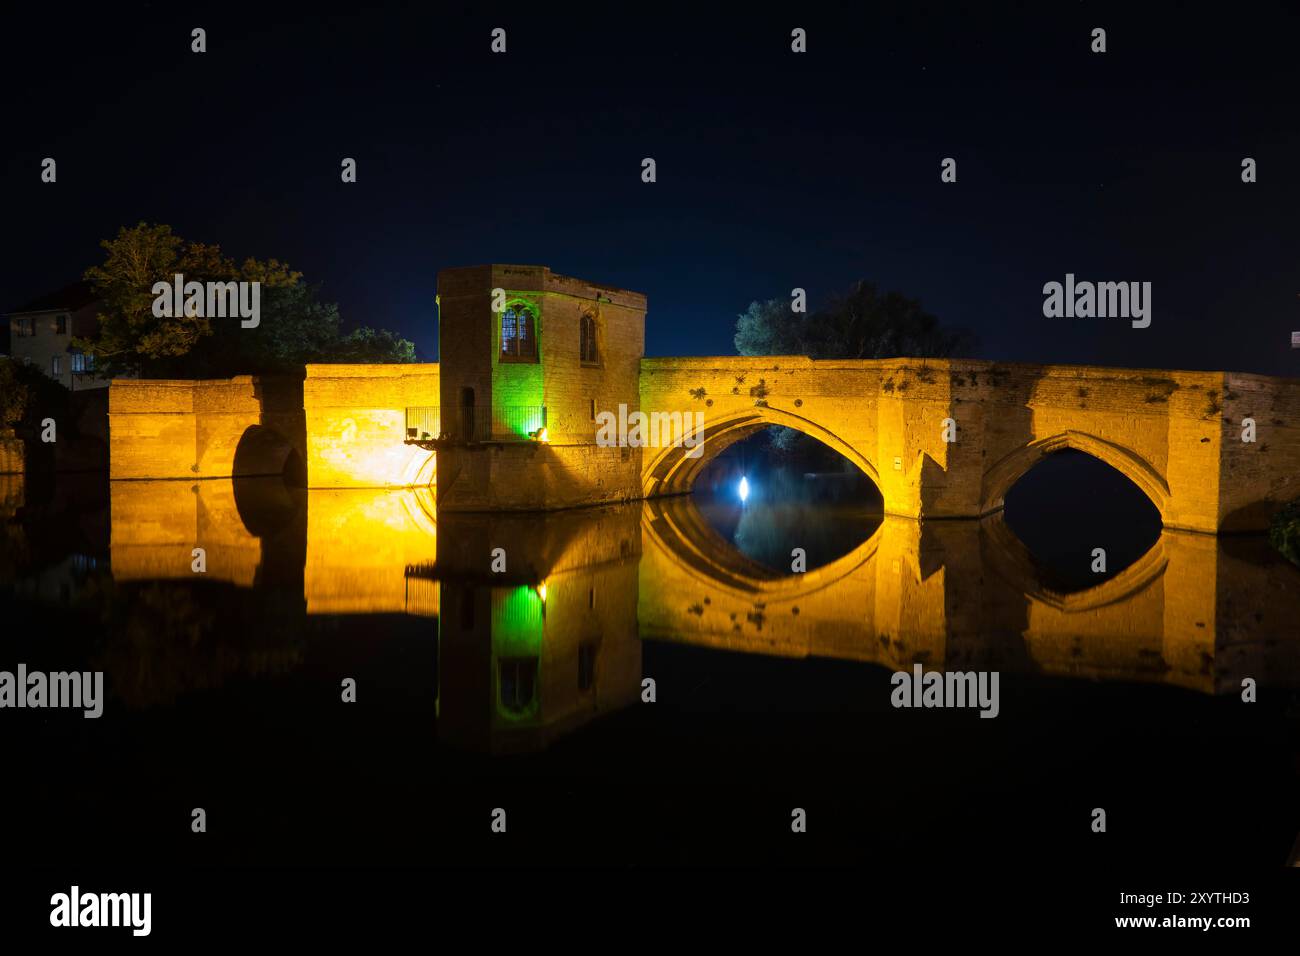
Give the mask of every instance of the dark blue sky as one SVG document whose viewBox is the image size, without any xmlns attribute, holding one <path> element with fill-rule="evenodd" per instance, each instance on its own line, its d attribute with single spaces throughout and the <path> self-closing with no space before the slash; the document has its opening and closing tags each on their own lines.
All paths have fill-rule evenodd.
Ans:
<svg viewBox="0 0 1300 956">
<path fill-rule="evenodd" d="M 735 317 L 751 301 L 807 288 L 813 305 L 861 277 L 918 298 L 946 322 L 975 330 L 985 358 L 1298 373 L 1300 352 L 1289 350 L 1289 331 L 1300 328 L 1300 63 L 1300 17 L 1270 3 L 1231 9 L 1185 5 L 1028 4 L 990 12 L 988 5 L 850 4 L 727 11 L 654 3 L 592 8 L 410 5 L 343 15 L 269 13 L 261 7 L 132 5 L 113 13 L 26 12 L 0 35 L 6 143 L 0 163 L 7 254 L 0 261 L 0 310 L 68 283 L 99 258 L 98 241 L 141 219 L 170 223 L 183 237 L 218 243 L 229 255 L 283 258 L 339 302 L 347 322 L 393 328 L 415 340 L 423 358 L 436 358 L 433 296 L 439 268 L 491 261 L 547 264 L 554 270 L 648 294 L 647 354 L 731 354 Z M 1041 286 L 1070 272 L 1082 279 L 1152 281 L 1153 325 L 1137 331 L 1120 319 L 1044 319 Z M 209 53 L 189 53 L 191 27 L 207 28 Z M 58 159 L 58 184 L 39 183 L 40 159 Z M 790 29 L 808 29 L 809 53 L 790 53 Z M 339 182 L 342 157 L 358 159 L 358 184 Z M 1259 161 L 1259 183 L 1240 182 L 1241 157 Z M 489 31 L 508 30 L 508 54 L 491 55 Z M 940 159 L 958 159 L 958 183 L 940 183 Z M 1089 52 L 1092 27 L 1107 28 L 1108 53 Z M 658 183 L 640 182 L 644 156 L 658 161 Z"/>
</svg>

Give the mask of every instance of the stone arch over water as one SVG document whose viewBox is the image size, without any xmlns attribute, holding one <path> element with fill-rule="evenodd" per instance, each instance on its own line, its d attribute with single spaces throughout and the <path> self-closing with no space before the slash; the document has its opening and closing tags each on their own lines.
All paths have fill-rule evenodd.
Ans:
<svg viewBox="0 0 1300 956">
<path fill-rule="evenodd" d="M 879 474 L 874 464 L 857 449 L 830 430 L 807 418 L 773 408 L 757 406 L 741 412 L 724 415 L 705 422 L 703 441 L 696 446 L 702 451 L 697 457 L 690 457 L 691 449 L 680 443 L 666 448 L 650 448 L 645 451 L 650 464 L 643 470 L 643 489 L 646 496 L 686 493 L 690 491 L 695 480 L 706 465 L 733 444 L 767 427 L 782 426 L 792 428 L 820 441 L 850 461 L 880 489 L 881 484 Z"/>
<path fill-rule="evenodd" d="M 1016 482 L 1047 456 L 1068 449 L 1081 451 L 1111 467 L 1127 478 L 1143 492 L 1159 512 L 1162 524 L 1168 524 L 1170 494 L 1167 482 L 1151 464 L 1127 448 L 1083 432 L 1071 430 L 1030 442 L 1001 459 L 987 470 L 983 478 L 980 511 L 983 515 L 1002 510 L 1005 497 Z"/>
</svg>

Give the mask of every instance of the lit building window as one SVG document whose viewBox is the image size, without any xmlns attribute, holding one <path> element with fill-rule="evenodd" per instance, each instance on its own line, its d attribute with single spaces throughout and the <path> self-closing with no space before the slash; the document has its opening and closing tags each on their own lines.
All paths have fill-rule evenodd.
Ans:
<svg viewBox="0 0 1300 956">
<path fill-rule="evenodd" d="M 62 364 L 60 355 L 54 355 L 51 359 L 51 372 L 54 377 L 59 377 L 61 373 Z"/>
<path fill-rule="evenodd" d="M 502 360 L 527 361 L 536 361 L 537 354 L 535 317 L 530 309 L 518 304 L 511 304 L 501 313 L 501 356 Z"/>
<path fill-rule="evenodd" d="M 59 315 L 56 319 L 56 334 L 61 335 L 67 335 L 67 315 Z"/>
</svg>

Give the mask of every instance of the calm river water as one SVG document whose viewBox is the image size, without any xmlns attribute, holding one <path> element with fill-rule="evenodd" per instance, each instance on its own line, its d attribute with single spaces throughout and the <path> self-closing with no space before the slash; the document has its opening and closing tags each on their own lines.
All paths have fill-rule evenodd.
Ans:
<svg viewBox="0 0 1300 956">
<path fill-rule="evenodd" d="M 94 861 L 114 852 L 151 862 L 858 862 L 925 858 L 977 868 L 1150 860 L 1273 865 L 1285 862 L 1300 827 L 1296 782 L 1300 756 L 1300 570 L 1279 558 L 1261 537 L 1213 537 L 1165 531 L 1105 475 L 1064 457 L 1047 461 L 995 519 L 922 523 L 886 516 L 853 477 L 717 467 L 696 496 L 545 515 L 439 515 L 431 491 L 300 491 L 277 480 L 109 483 L 99 475 L 3 485 L 0 592 L 4 615 L 0 670 L 103 670 L 107 700 L 98 721 L 65 711 L 6 711 L 8 849 Z M 978 709 L 893 707 L 891 676 L 919 665 L 928 670 L 998 672 L 998 717 L 981 720 Z M 511 841 L 492 843 L 492 809 L 506 809 Z M 1107 809 L 1108 840 L 1092 839 L 1090 813 Z M 190 833 L 194 807 L 207 811 L 208 840 Z M 790 838 L 793 809 L 807 811 L 806 838 Z M 1258 703 L 1241 702 L 1242 679 L 1257 681 Z M 1106 571 L 1091 570 L 1095 547 L 1107 550 Z M 791 573 L 794 548 L 804 551 L 805 572 Z M 493 548 L 505 550 L 506 570 L 493 572 Z"/>
</svg>

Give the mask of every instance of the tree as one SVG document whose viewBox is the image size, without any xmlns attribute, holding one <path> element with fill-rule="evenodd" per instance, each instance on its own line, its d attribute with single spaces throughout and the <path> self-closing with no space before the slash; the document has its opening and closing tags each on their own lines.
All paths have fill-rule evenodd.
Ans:
<svg viewBox="0 0 1300 956">
<path fill-rule="evenodd" d="M 735 345 L 741 355 L 755 356 L 791 354 L 823 359 L 865 359 L 895 357 L 948 357 L 968 352 L 975 340 L 968 332 L 943 327 L 935 316 L 924 311 L 919 300 L 910 299 L 898 292 L 879 293 L 875 284 L 860 280 L 845 293 L 833 297 L 825 308 L 807 315 L 792 312 L 789 302 L 778 299 L 752 303 L 736 322 Z"/>
<path fill-rule="evenodd" d="M 209 377 L 226 377 L 236 374 L 258 374 L 288 372 L 305 363 L 319 361 L 338 338 L 340 320 L 336 304 L 319 302 L 317 288 L 296 280 L 290 284 L 277 284 L 273 278 L 271 284 L 262 288 L 260 295 L 260 323 L 255 329 L 244 329 L 239 320 L 216 320 L 202 347 L 176 360 L 154 363 L 154 373 L 162 375 Z"/>
<path fill-rule="evenodd" d="M 924 311 L 919 300 L 909 298 L 897 292 L 879 293 L 874 283 L 859 280 L 847 292 L 833 298 L 826 308 L 811 315 L 806 325 L 804 340 L 810 358 L 870 359 L 896 357 L 948 357 L 961 354 L 973 347 L 975 338 L 966 331 L 944 328 L 935 316 Z"/>
<path fill-rule="evenodd" d="M 805 355 L 817 359 L 869 359 L 893 357 L 949 357 L 968 353 L 976 339 L 966 331 L 943 327 L 935 316 L 923 310 L 920 302 L 896 292 L 879 293 L 874 283 L 859 280 L 844 293 L 833 297 L 824 308 L 806 315 L 791 311 L 791 302 L 779 299 L 752 303 L 736 322 L 735 345 L 740 355 Z M 809 447 L 792 429 L 771 429 L 773 446 L 784 453 Z"/>
<path fill-rule="evenodd" d="M 805 354 L 803 341 L 804 329 L 804 314 L 792 312 L 789 300 L 771 299 L 761 302 L 752 302 L 745 313 L 738 316 L 734 341 L 738 354 L 752 356 Z"/>
<path fill-rule="evenodd" d="M 38 367 L 6 358 L 0 358 L 0 429 L 15 428 L 35 433 L 44 417 L 60 418 L 65 415 L 69 400 L 68 389 L 47 376 Z"/>
<path fill-rule="evenodd" d="M 401 338 L 386 330 L 377 330 L 363 326 L 332 345 L 323 361 L 358 363 L 396 363 L 417 361 L 413 342 Z"/>
<path fill-rule="evenodd" d="M 20 424 L 28 414 L 29 390 L 19 370 L 19 364 L 9 359 L 1 359 L 0 364 L 0 430 Z"/>
<path fill-rule="evenodd" d="M 234 277 L 234 264 L 223 258 L 215 246 L 185 242 L 166 225 L 149 225 L 143 222 L 132 228 L 121 227 L 116 238 L 100 242 L 106 252 L 105 261 L 86 270 L 84 277 L 91 282 L 101 299 L 98 333 L 94 340 L 74 340 L 74 345 L 94 354 L 98 368 L 107 374 L 145 373 L 151 361 L 187 355 L 201 339 L 212 333 L 209 319 L 181 314 L 165 318 L 153 315 L 154 283 L 171 280 L 173 274 L 182 273 L 188 281 L 225 281 Z"/>
<path fill-rule="evenodd" d="M 1273 547 L 1295 564 L 1300 565 L 1300 500 L 1295 500 L 1282 507 L 1273 517 L 1269 531 L 1269 540 Z"/>
<path fill-rule="evenodd" d="M 135 374 L 159 377 L 226 377 L 237 374 L 288 372 L 308 362 L 352 361 L 353 354 L 365 354 L 370 362 L 414 362 L 414 344 L 388 332 L 364 328 L 344 336 L 337 305 L 319 300 L 320 287 L 307 284 L 301 274 L 280 261 L 247 258 L 239 265 L 223 255 L 217 246 L 187 241 L 174 234 L 169 226 L 143 223 L 120 229 L 116 238 L 102 241 L 106 260 L 84 273 L 102 299 L 97 337 L 73 343 L 96 356 L 97 366 L 109 374 Z M 187 282 L 260 282 L 259 325 L 244 329 L 238 317 L 155 316 L 153 285 L 170 279 L 179 272 Z"/>
</svg>

